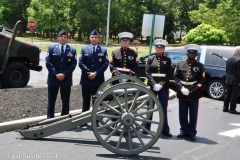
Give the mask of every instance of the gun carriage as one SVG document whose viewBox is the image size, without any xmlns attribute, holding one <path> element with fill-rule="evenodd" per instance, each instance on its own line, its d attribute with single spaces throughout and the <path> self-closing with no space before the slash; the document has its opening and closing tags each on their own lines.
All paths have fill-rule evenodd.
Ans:
<svg viewBox="0 0 240 160">
<path fill-rule="evenodd" d="M 93 108 L 87 112 L 71 114 L 44 120 L 26 127 L 20 130 L 19 131 L 21 135 L 28 139 L 40 139 L 54 134 L 80 126 L 87 123 L 91 122 L 93 132 L 96 138 L 105 148 L 114 153 L 121 155 L 133 155 L 138 154 L 148 149 L 154 145 L 160 137 L 163 125 L 163 113 L 161 104 L 156 96 L 145 86 L 141 80 L 127 75 L 120 75 L 112 78 L 104 82 L 99 88 L 96 94 L 93 98 L 95 102 Z M 126 80 L 131 81 L 112 85 L 112 82 L 117 80 L 122 81 Z M 151 123 L 152 125 L 151 131 L 144 128 L 146 123 Z M 154 113 L 154 119 L 149 121 L 149 117 Z M 100 126 L 95 125 L 97 120 L 100 122 Z M 144 130 L 149 134 L 142 134 Z M 114 122 L 110 120 L 114 118 Z"/>
</svg>

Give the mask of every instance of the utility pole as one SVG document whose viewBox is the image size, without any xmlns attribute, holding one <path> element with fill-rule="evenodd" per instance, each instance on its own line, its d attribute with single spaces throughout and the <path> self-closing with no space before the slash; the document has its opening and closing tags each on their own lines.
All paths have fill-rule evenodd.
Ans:
<svg viewBox="0 0 240 160">
<path fill-rule="evenodd" d="M 106 46 L 108 46 L 108 41 L 109 33 L 109 29 L 110 15 L 110 6 L 111 0 L 108 0 L 108 7 L 107 20 L 107 26 L 106 39 Z"/>
</svg>

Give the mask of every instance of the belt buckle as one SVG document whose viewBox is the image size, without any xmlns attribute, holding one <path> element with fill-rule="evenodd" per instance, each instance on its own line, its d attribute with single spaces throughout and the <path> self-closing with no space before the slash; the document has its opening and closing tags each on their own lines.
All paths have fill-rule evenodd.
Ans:
<svg viewBox="0 0 240 160">
<path fill-rule="evenodd" d="M 122 70 L 125 71 L 126 71 L 126 70 L 125 66 Z"/>
<path fill-rule="evenodd" d="M 160 77 L 160 73 L 157 73 L 157 77 Z"/>
<path fill-rule="evenodd" d="M 191 82 L 186 82 L 186 85 L 190 85 Z"/>
</svg>

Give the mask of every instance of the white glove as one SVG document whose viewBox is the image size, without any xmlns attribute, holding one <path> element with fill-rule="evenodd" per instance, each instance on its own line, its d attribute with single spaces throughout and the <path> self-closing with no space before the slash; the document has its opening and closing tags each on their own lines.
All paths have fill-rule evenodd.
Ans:
<svg viewBox="0 0 240 160">
<path fill-rule="evenodd" d="M 159 84 L 155 84 L 153 88 L 154 91 L 159 91 L 162 87 L 163 86 Z"/>
<path fill-rule="evenodd" d="M 181 92 L 184 93 L 182 94 L 186 96 L 189 95 L 189 90 L 184 87 L 182 87 Z"/>
</svg>

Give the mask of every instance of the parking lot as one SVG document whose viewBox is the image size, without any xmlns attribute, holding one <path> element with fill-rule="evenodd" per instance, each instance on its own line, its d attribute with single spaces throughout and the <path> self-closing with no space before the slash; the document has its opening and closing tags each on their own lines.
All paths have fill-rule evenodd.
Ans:
<svg viewBox="0 0 240 160">
<path fill-rule="evenodd" d="M 40 140 L 30 140 L 24 139 L 18 132 L 9 132 L 0 134 L 0 140 L 2 145 L 0 147 L 1 152 L 0 159 L 23 159 L 28 158 L 33 159 L 37 157 L 43 159 L 46 155 L 51 156 L 47 159 L 91 159 L 95 160 L 102 159 L 175 159 L 208 159 L 212 160 L 216 159 L 220 160 L 231 159 L 238 159 L 239 157 L 237 153 L 240 147 L 240 126 L 239 115 L 234 115 L 222 112 L 223 101 L 210 99 L 205 96 L 200 101 L 199 114 L 197 128 L 197 141 L 192 141 L 187 138 L 183 139 L 180 139 L 175 136 L 179 133 L 178 106 L 178 99 L 169 100 L 168 111 L 168 117 L 170 129 L 173 136 L 172 138 L 161 136 L 155 145 L 146 151 L 138 155 L 132 156 L 124 156 L 116 155 L 108 151 L 98 142 L 93 133 L 90 123 L 89 123 L 88 127 L 80 128 L 76 128 L 53 135 Z M 41 53 L 41 64 L 44 69 L 40 72 L 31 71 L 31 78 L 27 87 L 46 87 L 46 80 L 47 72 L 44 59 L 46 52 Z M 74 85 L 79 85 L 80 77 L 81 72 L 78 66 L 74 72 Z M 105 74 L 106 79 L 111 77 L 109 70 Z M 239 103 L 237 109 L 239 111 Z"/>
<path fill-rule="evenodd" d="M 1 152 L 1 159 L 16 159 L 16 157 L 21 157 L 18 159 L 24 159 L 24 156 L 43 156 L 47 154 L 53 157 L 48 159 L 54 159 L 56 154 L 57 159 L 90 159 L 94 160 L 105 159 L 138 159 L 147 160 L 151 159 L 155 160 L 162 159 L 174 159 L 179 160 L 183 159 L 210 160 L 221 160 L 230 159 L 235 160 L 239 159 L 238 151 L 240 147 L 240 130 L 239 115 L 234 115 L 222 112 L 222 101 L 213 100 L 205 97 L 200 99 L 199 115 L 198 120 L 196 141 L 192 141 L 187 138 L 185 139 L 180 139 L 175 136 L 179 133 L 178 108 L 178 99 L 169 100 L 168 115 L 170 129 L 173 136 L 172 138 L 161 136 L 155 145 L 146 151 L 138 155 L 132 156 L 122 156 L 113 154 L 104 148 L 96 139 L 92 131 L 91 125 L 89 123 L 88 127 L 80 128 L 76 128 L 53 135 L 40 140 L 30 140 L 24 139 L 18 132 L 9 132 L 0 134 L 0 138 L 1 144 L 0 148 Z"/>
</svg>

